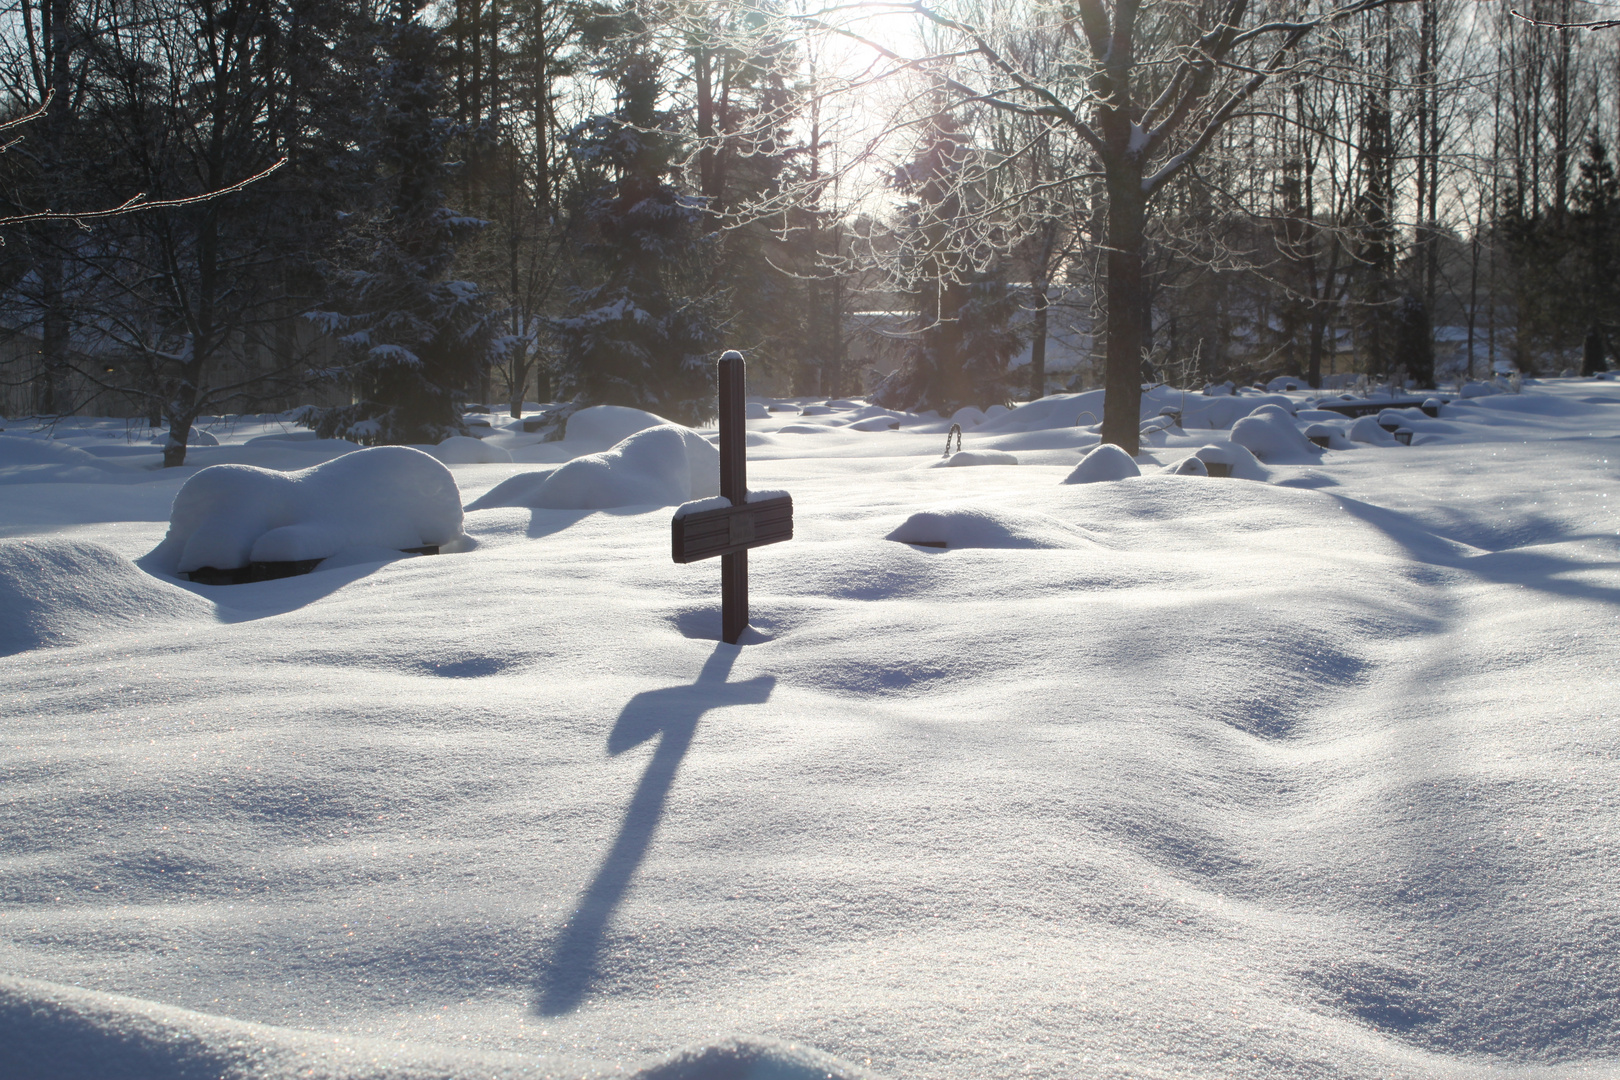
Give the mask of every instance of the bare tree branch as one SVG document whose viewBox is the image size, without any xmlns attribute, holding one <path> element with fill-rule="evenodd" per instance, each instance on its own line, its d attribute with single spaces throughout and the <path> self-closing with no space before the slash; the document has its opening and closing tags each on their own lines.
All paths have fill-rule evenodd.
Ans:
<svg viewBox="0 0 1620 1080">
<path fill-rule="evenodd" d="M 70 221 L 86 229 L 88 222 L 115 218 L 146 210 L 178 208 L 200 204 L 241 190 L 275 172 L 287 163 L 287 158 L 283 157 L 265 170 L 229 186 L 189 197 L 161 200 L 148 200 L 144 193 L 139 193 L 115 207 L 93 211 L 44 211 L 28 214 L 0 217 L 0 228 L 37 222 Z"/>
</svg>

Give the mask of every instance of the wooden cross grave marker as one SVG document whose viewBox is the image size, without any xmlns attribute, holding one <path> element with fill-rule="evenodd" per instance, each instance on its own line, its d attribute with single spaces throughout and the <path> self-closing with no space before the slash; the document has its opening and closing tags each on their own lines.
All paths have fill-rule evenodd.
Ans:
<svg viewBox="0 0 1620 1080">
<path fill-rule="evenodd" d="M 785 495 L 750 502 L 746 482 L 745 369 L 744 357 L 735 350 L 724 353 L 718 367 L 719 415 L 720 495 L 731 502 L 731 506 L 676 515 L 672 522 L 672 555 L 676 563 L 688 563 L 720 556 L 722 580 L 722 640 L 735 645 L 749 620 L 747 549 L 792 539 L 793 533 L 793 509 L 791 496 Z"/>
</svg>

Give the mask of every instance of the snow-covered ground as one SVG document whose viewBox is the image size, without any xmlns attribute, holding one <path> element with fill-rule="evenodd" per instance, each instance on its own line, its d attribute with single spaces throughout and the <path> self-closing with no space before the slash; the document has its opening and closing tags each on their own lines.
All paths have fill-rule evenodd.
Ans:
<svg viewBox="0 0 1620 1080">
<path fill-rule="evenodd" d="M 1301 407 L 1303 393 L 1215 397 L 1155 390 L 1143 416 L 1179 408 L 1182 424 L 1147 434 L 1134 478 L 1095 457 L 1098 394 L 1060 396 L 996 415 L 966 413 L 959 467 L 938 468 L 949 422 L 841 402 L 750 413 L 750 484 L 794 495 L 796 539 L 752 554 L 753 627 L 740 647 L 719 644 L 718 564 L 669 561 L 670 508 L 613 498 L 703 498 L 707 452 L 682 433 L 619 441 L 653 420 L 602 414 L 547 444 L 497 414 L 482 443 L 435 448 L 470 508 L 444 554 L 386 560 L 365 536 L 311 575 L 223 587 L 185 583 L 161 548 L 177 491 L 204 466 L 230 463 L 298 474 L 266 483 L 299 507 L 236 537 L 310 557 L 364 529 L 308 519 L 347 444 L 316 441 L 276 418 L 221 419 L 182 469 L 163 471 L 149 435 L 112 420 L 0 432 L 0 637 L 0 1077 L 571 1077 L 648 1069 L 647 1077 L 1620 1077 L 1620 728 L 1615 694 L 1620 575 L 1620 383 L 1557 379 L 1402 416 L 1413 445 L 1383 445 L 1383 429 Z M 1318 423 L 1342 449 L 1315 450 L 1299 433 Z"/>
</svg>

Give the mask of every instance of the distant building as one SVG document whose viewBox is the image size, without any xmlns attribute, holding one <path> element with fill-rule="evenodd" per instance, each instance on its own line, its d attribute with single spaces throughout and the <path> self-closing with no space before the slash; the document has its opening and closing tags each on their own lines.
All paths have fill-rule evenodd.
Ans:
<svg viewBox="0 0 1620 1080">
<path fill-rule="evenodd" d="M 867 392 L 899 366 L 909 340 L 917 331 L 915 313 L 905 310 L 877 309 L 848 312 L 844 321 L 849 371 L 861 373 L 861 389 Z M 1092 339 L 1088 295 L 1055 288 L 1049 294 L 1047 340 L 1045 364 L 1048 392 L 1060 390 L 1092 377 Z M 1026 391 L 1027 378 L 1020 369 L 1028 369 L 1034 348 L 1031 338 L 1035 317 L 1028 294 L 1029 286 L 1013 285 L 1026 294 L 1012 321 L 1023 345 L 1008 363 L 1015 391 Z"/>
</svg>

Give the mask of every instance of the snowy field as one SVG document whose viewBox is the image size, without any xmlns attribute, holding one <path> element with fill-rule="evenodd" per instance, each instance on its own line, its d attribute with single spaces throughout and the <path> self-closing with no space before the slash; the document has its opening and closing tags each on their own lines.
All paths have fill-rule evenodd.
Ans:
<svg viewBox="0 0 1620 1080">
<path fill-rule="evenodd" d="M 719 563 L 672 563 L 671 507 L 716 493 L 707 442 L 621 410 L 579 414 L 563 443 L 545 443 L 497 413 L 485 434 L 419 454 L 323 442 L 276 418 L 221 418 L 182 469 L 162 471 L 151 432 L 109 420 L 0 431 L 0 1077 L 580 1077 L 614 1073 L 667 1078 L 1620 1077 L 1620 656 L 1620 383 L 1568 378 L 1399 414 L 1413 441 L 1306 406 L 1306 394 L 1149 394 L 1143 417 L 1179 408 L 1133 463 L 1093 449 L 1100 395 L 1068 395 L 963 422 L 963 454 L 942 460 L 948 420 L 891 414 L 859 402 L 751 404 L 750 484 L 794 495 L 797 537 L 752 554 L 753 626 L 740 647 L 719 644 Z M 306 576 L 216 587 L 178 576 L 252 550 L 256 559 L 327 560 Z M 207 473 L 176 506 L 182 483 L 217 463 L 286 471 Z"/>
</svg>

